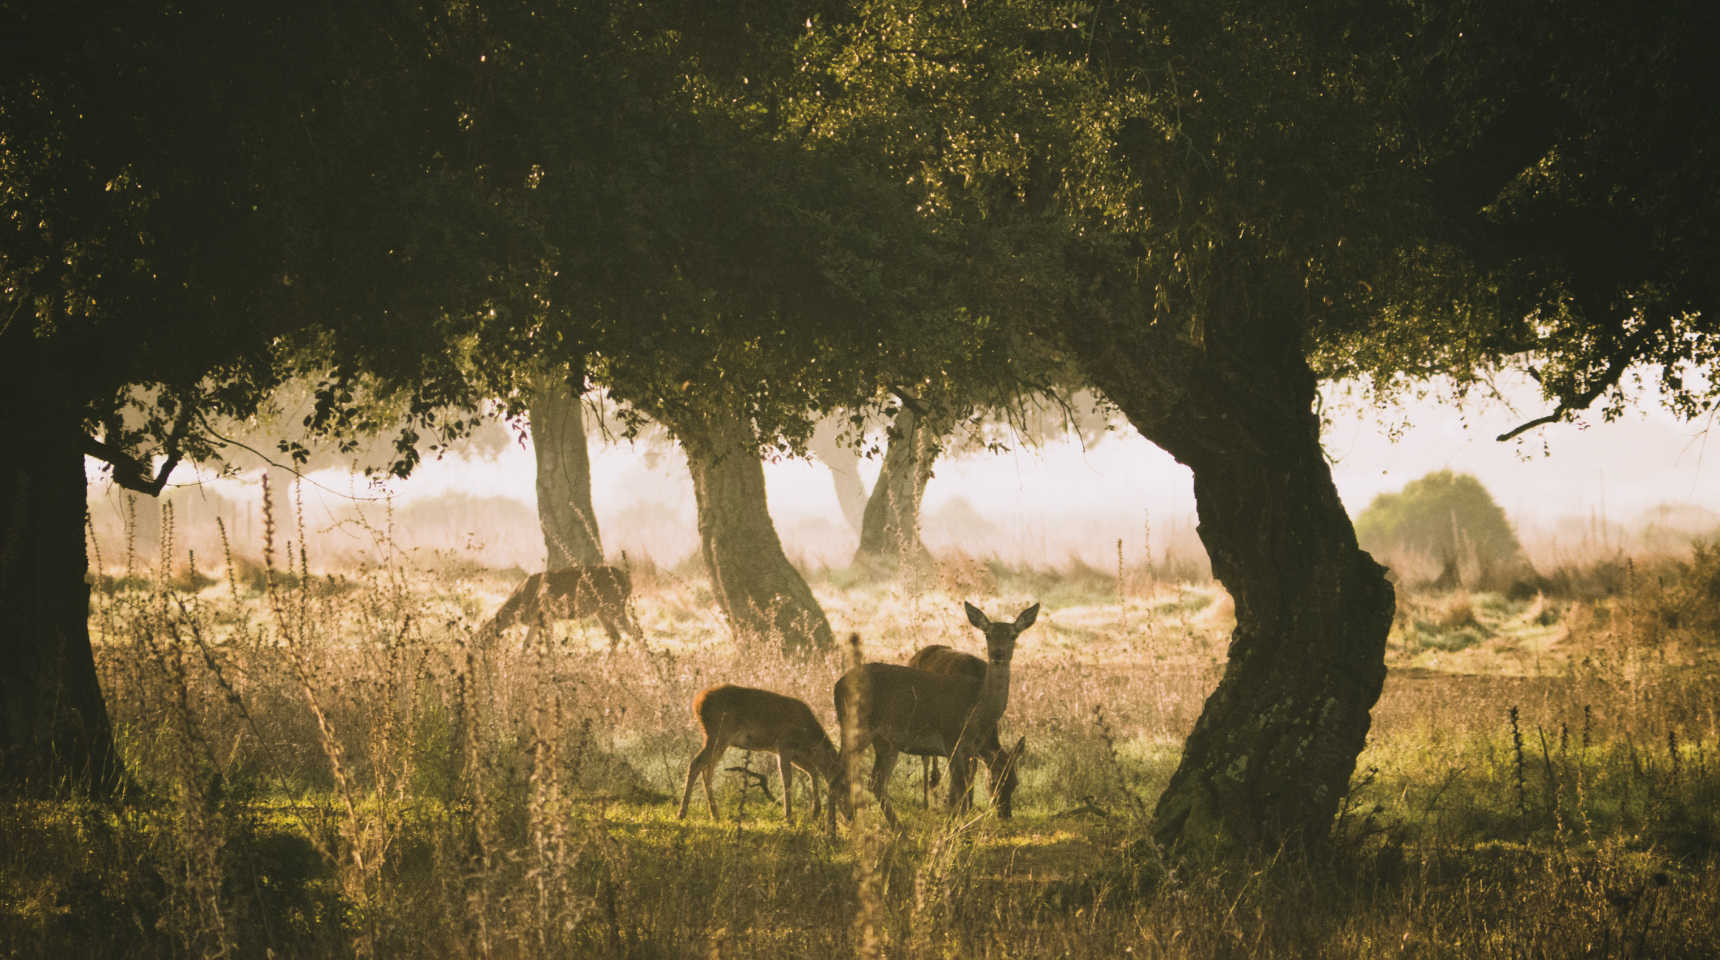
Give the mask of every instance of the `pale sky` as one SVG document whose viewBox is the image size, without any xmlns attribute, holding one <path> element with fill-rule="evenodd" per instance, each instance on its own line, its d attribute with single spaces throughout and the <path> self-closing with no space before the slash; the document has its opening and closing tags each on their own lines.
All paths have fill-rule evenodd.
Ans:
<svg viewBox="0 0 1720 960">
<path fill-rule="evenodd" d="M 1545 426 L 1505 445 L 1492 438 L 1547 409 L 1521 384 L 1506 388 L 1516 411 L 1495 402 L 1457 407 L 1426 399 L 1379 415 L 1337 408 L 1324 439 L 1338 490 L 1353 516 L 1376 496 L 1440 468 L 1471 473 L 1489 489 L 1527 540 L 1555 535 L 1561 522 L 1596 517 L 1629 528 L 1649 509 L 1665 504 L 1692 504 L 1720 513 L 1720 443 L 1710 457 L 1703 423 L 1687 425 L 1652 405 L 1609 425 L 1592 416 L 1583 423 Z M 1085 449 L 1070 441 L 940 461 L 924 499 L 925 537 L 935 552 L 959 546 L 971 553 L 1058 567 L 1073 555 L 1103 568 L 1115 565 L 1118 539 L 1133 563 L 1151 536 L 1155 557 L 1170 543 L 1192 544 L 1193 485 L 1188 470 L 1126 427 Z M 593 443 L 593 497 L 607 551 L 645 552 L 661 563 L 673 563 L 697 548 L 692 487 L 680 454 Z M 827 468 L 813 462 L 789 461 L 765 466 L 772 513 L 789 554 L 814 562 L 843 567 L 857 540 L 842 517 Z M 447 493 L 507 498 L 533 509 L 535 468 L 530 450 L 516 443 L 491 460 L 425 462 L 411 480 L 389 484 L 396 511 Z M 494 563 L 506 552 L 510 562 L 541 569 L 543 551 L 528 524 L 519 529 L 470 531 L 490 538 Z M 256 500 L 258 484 L 253 480 L 218 482 L 214 487 L 231 500 Z M 371 495 L 362 482 L 326 472 L 311 479 L 329 489 Z M 325 502 L 322 516 L 334 516 L 343 501 L 312 488 L 305 499 Z M 1381 422 L 1411 424 L 1394 443 Z M 877 461 L 861 462 L 868 488 L 877 474 Z M 183 467 L 174 481 L 193 482 L 194 473 Z"/>
</svg>

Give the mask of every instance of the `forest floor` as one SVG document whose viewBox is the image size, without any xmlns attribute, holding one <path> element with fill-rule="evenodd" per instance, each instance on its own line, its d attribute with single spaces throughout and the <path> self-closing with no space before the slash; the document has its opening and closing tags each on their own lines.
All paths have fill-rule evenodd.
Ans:
<svg viewBox="0 0 1720 960">
<path fill-rule="evenodd" d="M 700 789 L 678 821 L 687 763 L 702 742 L 690 703 L 715 682 L 763 687 L 806 699 L 835 736 L 831 692 L 841 655 L 783 655 L 774 644 L 732 642 L 701 579 L 648 567 L 634 570 L 636 611 L 648 638 L 612 651 L 594 621 L 566 622 L 534 644 L 520 630 L 485 644 L 473 632 L 511 587 L 509 578 L 436 557 L 323 575 L 275 573 L 273 585 L 245 563 L 206 576 L 112 576 L 99 585 L 90 623 L 130 779 L 120 803 L 19 803 L 0 810 L 0 957 L 1114 956 L 1714 956 L 1720 939 L 1720 665 L 1691 562 L 1671 559 L 1616 588 L 1563 597 L 1401 591 L 1385 691 L 1332 844 L 1312 854 L 1263 849 L 1254 862 L 1213 867 L 1163 862 L 1143 828 L 1219 670 L 1234 614 L 1216 584 L 1160 582 L 1147 571 L 1023 570 L 958 556 L 922 576 L 868 583 L 847 572 L 815 572 L 813 587 L 839 635 L 859 633 L 866 658 L 900 662 L 925 643 L 980 649 L 960 605 L 970 599 L 998 619 L 1039 601 L 1045 608 L 1017 650 L 1005 736 L 1028 738 L 1013 820 L 996 819 L 987 803 L 959 819 L 924 804 L 919 763 L 901 762 L 891 788 L 899 829 L 866 818 L 831 835 L 812 816 L 807 778 L 796 776 L 796 824 L 785 823 L 773 757 L 731 751 L 722 766 L 767 771 L 764 783 L 727 768 L 717 777 L 721 819 L 712 820 Z"/>
</svg>

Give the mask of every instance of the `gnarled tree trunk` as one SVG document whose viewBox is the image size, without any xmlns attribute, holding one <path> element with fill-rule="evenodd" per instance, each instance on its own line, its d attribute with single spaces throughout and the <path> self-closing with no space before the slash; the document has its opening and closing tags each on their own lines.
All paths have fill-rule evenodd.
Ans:
<svg viewBox="0 0 1720 960">
<path fill-rule="evenodd" d="M 0 790 L 16 795 L 47 795 L 65 784 L 102 793 L 116 785 L 120 772 L 109 719 L 97 677 L 88 627 L 90 589 L 85 541 L 86 493 L 81 427 L 73 406 L 59 393 L 56 377 L 23 355 L 39 352 L 22 348 L 0 364 L 0 400 L 8 414 L 0 420 L 0 642 Z"/>
<path fill-rule="evenodd" d="M 853 561 L 857 566 L 883 562 L 900 568 L 929 562 L 930 554 L 919 537 L 920 506 L 947 428 L 943 418 L 917 412 L 904 405 L 896 416 L 879 477 L 866 504 L 860 542 Z"/>
<path fill-rule="evenodd" d="M 554 571 L 586 564 L 600 564 L 605 560 L 592 502 L 590 462 L 580 400 L 568 388 L 566 381 L 546 377 L 535 389 L 529 408 L 529 419 L 537 472 L 536 480 L 537 508 L 547 553 L 546 570 Z"/>
<path fill-rule="evenodd" d="M 1148 322 L 1150 305 L 1110 305 L 1067 325 L 1066 339 L 1087 375 L 1144 435 L 1194 470 L 1200 528 L 1215 574 L 1235 600 L 1237 622 L 1225 672 L 1187 741 L 1181 762 L 1154 810 L 1153 832 L 1162 843 L 1194 854 L 1227 852 L 1281 842 L 1318 842 L 1328 834 L 1363 747 L 1385 675 L 1384 649 L 1396 602 L 1384 569 L 1359 548 L 1320 447 L 1315 378 L 1302 353 L 1301 324 L 1290 309 L 1276 315 L 1251 298 L 1261 290 L 1248 276 L 1230 276 L 1190 325 Z"/>
<path fill-rule="evenodd" d="M 683 407 L 664 416 L 664 422 L 683 445 L 694 484 L 702 553 L 719 606 L 737 637 L 775 637 L 785 650 L 833 646 L 834 638 L 827 619 L 802 576 L 787 559 L 769 513 L 764 474 L 753 426 L 719 402 L 697 409 Z"/>
</svg>

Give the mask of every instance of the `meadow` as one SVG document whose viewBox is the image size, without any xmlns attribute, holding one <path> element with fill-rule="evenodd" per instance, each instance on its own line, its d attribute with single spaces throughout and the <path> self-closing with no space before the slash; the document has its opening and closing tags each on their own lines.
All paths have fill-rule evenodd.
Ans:
<svg viewBox="0 0 1720 960">
<path fill-rule="evenodd" d="M 378 532 L 367 563 L 319 571 L 302 548 L 234 547 L 211 570 L 97 552 L 91 631 L 129 776 L 118 801 L 15 802 L 0 810 L 0 957 L 91 957 L 1702 957 L 1720 944 L 1720 641 L 1720 550 L 1590 557 L 1548 574 L 1548 590 L 1525 596 L 1401 589 L 1385 692 L 1333 841 L 1313 851 L 1261 849 L 1249 863 L 1179 864 L 1152 845 L 1145 823 L 1221 665 L 1233 613 L 1221 586 L 1166 569 L 1025 568 L 953 552 L 931 569 L 880 582 L 849 571 L 809 571 L 837 633 L 858 633 L 865 658 L 901 662 L 925 643 L 980 647 L 960 608 L 969 599 L 995 618 L 1045 604 L 1017 652 L 1005 735 L 1028 737 L 1013 819 L 924 808 L 918 763 L 902 762 L 892 785 L 899 830 L 865 810 L 833 835 L 811 817 L 806 777 L 796 778 L 798 823 L 784 824 L 773 757 L 731 751 L 718 778 L 721 820 L 711 820 L 698 790 L 686 820 L 676 820 L 687 763 L 702 742 L 690 705 L 699 689 L 726 681 L 800 696 L 836 735 L 831 692 L 844 652 L 786 655 L 772 642 L 733 642 L 698 571 L 632 563 L 635 608 L 649 641 L 612 650 L 594 621 L 562 623 L 533 642 L 517 630 L 489 642 L 475 630 L 519 578 L 448 554 L 398 551 Z"/>
</svg>

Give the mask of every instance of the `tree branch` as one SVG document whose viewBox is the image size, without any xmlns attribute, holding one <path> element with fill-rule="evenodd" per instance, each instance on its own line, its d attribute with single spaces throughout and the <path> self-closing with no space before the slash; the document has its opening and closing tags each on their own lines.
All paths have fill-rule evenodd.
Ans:
<svg viewBox="0 0 1720 960">
<path fill-rule="evenodd" d="M 183 459 L 182 446 L 195 412 L 190 404 L 182 404 L 177 418 L 164 446 L 166 457 L 160 469 L 153 477 L 147 464 L 125 451 L 87 435 L 82 435 L 80 447 L 83 453 L 111 465 L 113 481 L 124 488 L 153 497 L 159 495 L 171 473 Z"/>
<path fill-rule="evenodd" d="M 931 412 L 925 402 L 909 393 L 904 388 L 897 386 L 888 387 L 889 392 L 897 397 L 906 408 L 917 415 L 924 417 Z"/>
<path fill-rule="evenodd" d="M 1673 314 L 1667 310 L 1656 321 L 1644 325 L 1628 337 L 1618 351 L 1613 354 L 1603 375 L 1588 389 L 1569 401 L 1561 401 L 1552 413 L 1523 424 L 1497 437 L 1497 442 L 1508 441 L 1534 428 L 1561 420 L 1569 414 L 1587 408 L 1606 391 L 1617 385 L 1623 374 L 1638 358 L 1637 354 L 1647 342 L 1671 324 Z"/>
<path fill-rule="evenodd" d="M 172 470 L 176 468 L 182 458 L 181 452 L 175 448 L 170 451 L 159 472 L 152 479 L 148 467 L 143 462 L 121 450 L 84 434 L 80 447 L 84 454 L 109 464 L 112 468 L 112 477 L 121 487 L 151 496 L 158 496 Z"/>
</svg>

